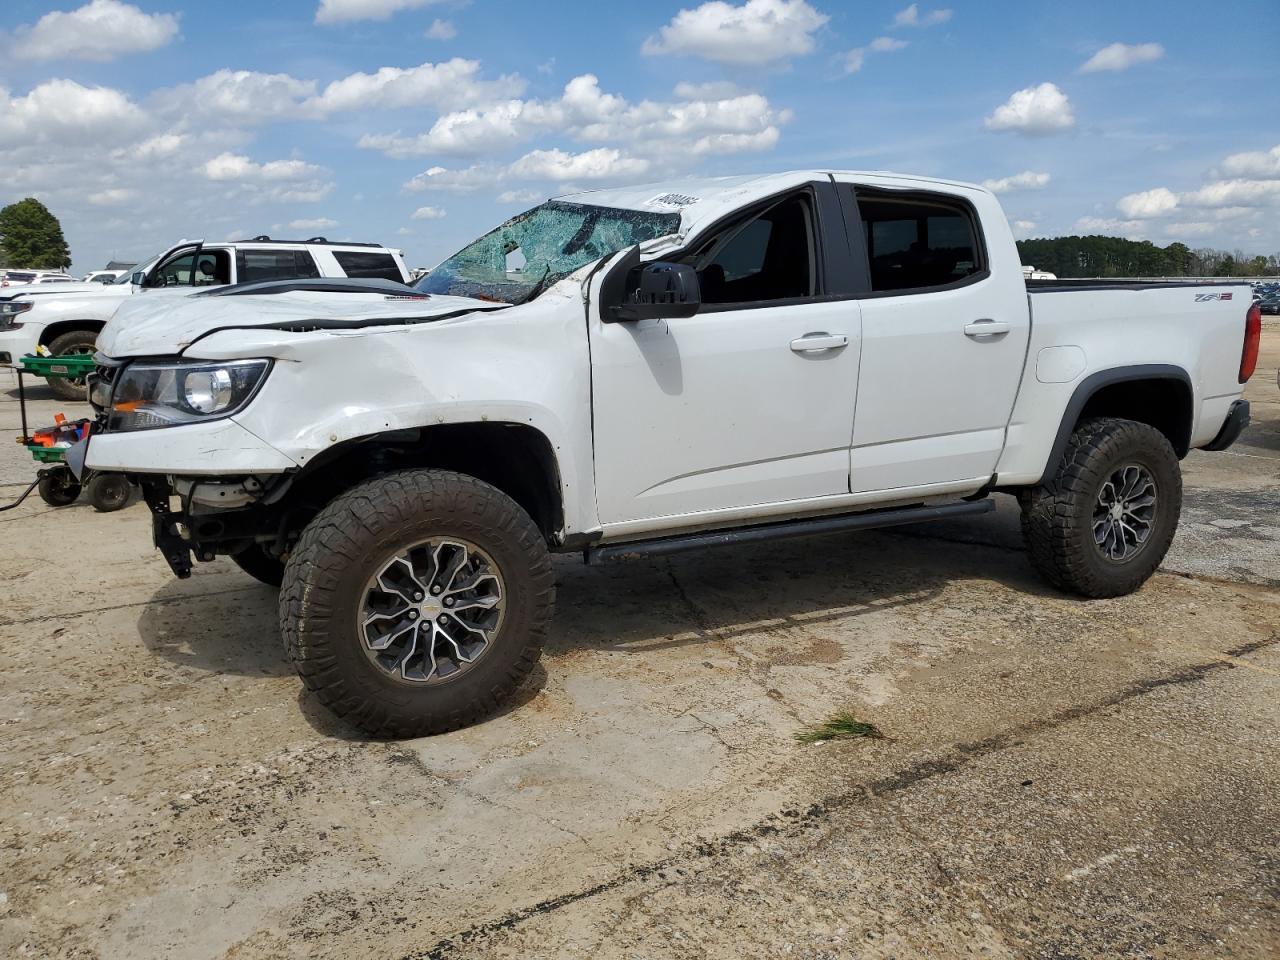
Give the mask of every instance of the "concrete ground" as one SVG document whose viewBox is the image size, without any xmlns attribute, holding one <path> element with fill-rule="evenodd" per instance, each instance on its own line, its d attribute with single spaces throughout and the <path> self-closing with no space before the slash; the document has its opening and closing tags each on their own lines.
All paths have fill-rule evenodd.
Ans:
<svg viewBox="0 0 1280 960">
<path fill-rule="evenodd" d="M 0 645 L 10 665 L 0 679 L 0 955 L 16 957 L 621 957 L 1269 957 L 1280 955 L 1280 586 L 1280 327 L 1267 327 L 1264 360 L 1249 390 L 1255 423 L 1232 451 L 1187 458 L 1185 518 L 1163 572 L 1130 598 L 1082 603 L 1041 585 L 1020 553 L 1013 504 L 976 521 L 714 552 L 595 570 L 559 559 L 559 607 L 548 652 L 518 701 L 496 719 L 448 736 L 397 743 L 365 741 L 306 696 L 280 651 L 273 593 L 220 560 L 177 582 L 151 548 L 145 507 L 100 516 L 84 504 L 53 510 L 34 499 L 0 517 Z M 884 739 L 798 744 L 794 733 L 843 709 L 877 725 Z M 34 472 L 20 447 L 0 447 L 0 497 L 14 495 Z M 0 435 L 18 433 L 13 379 L 0 379 Z M 80 412 L 39 390 L 39 416 Z"/>
</svg>

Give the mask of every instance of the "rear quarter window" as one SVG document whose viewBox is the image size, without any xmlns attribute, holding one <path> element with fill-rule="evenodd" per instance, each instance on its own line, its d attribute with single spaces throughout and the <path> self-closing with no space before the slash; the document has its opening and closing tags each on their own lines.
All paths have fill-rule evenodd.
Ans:
<svg viewBox="0 0 1280 960">
<path fill-rule="evenodd" d="M 334 251 L 333 255 L 348 278 L 380 278 L 404 283 L 404 277 L 393 255 L 383 252 L 349 251 Z"/>
</svg>

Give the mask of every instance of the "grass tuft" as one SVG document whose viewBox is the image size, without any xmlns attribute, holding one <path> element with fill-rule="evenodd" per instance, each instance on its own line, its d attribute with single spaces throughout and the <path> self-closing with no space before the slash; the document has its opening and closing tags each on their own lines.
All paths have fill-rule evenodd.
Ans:
<svg viewBox="0 0 1280 960">
<path fill-rule="evenodd" d="M 859 720 L 850 713 L 842 712 L 835 715 L 824 723 L 802 730 L 795 734 L 795 739 L 801 743 L 810 744 L 830 740 L 861 738 L 883 739 L 883 734 L 876 726 Z"/>
</svg>

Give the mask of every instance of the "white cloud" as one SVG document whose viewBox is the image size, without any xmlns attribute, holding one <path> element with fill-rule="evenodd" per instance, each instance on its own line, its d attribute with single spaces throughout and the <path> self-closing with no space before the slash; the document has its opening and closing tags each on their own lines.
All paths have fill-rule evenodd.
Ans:
<svg viewBox="0 0 1280 960">
<path fill-rule="evenodd" d="M 439 207 L 431 206 L 423 206 L 416 209 L 411 215 L 411 219 L 416 220 L 436 220 L 446 218 L 447 212 Z"/>
<path fill-rule="evenodd" d="M 549 181 L 562 184 L 569 182 L 633 181 L 650 171 L 651 161 L 645 158 L 632 156 L 614 148 L 598 148 L 580 153 L 570 153 L 557 149 L 535 150 L 504 166 L 486 164 L 451 170 L 437 165 L 411 179 L 405 186 L 410 191 L 442 190 L 463 192 L 478 190 L 509 181 Z"/>
<path fill-rule="evenodd" d="M 311 219 L 298 219 L 291 221 L 288 225 L 290 229 L 299 230 L 315 230 L 326 229 L 338 225 L 338 221 L 331 219 L 322 217 Z"/>
<path fill-rule="evenodd" d="M 87 198 L 90 204 L 98 206 L 113 206 L 123 204 L 135 196 L 135 191 L 125 188 L 111 188 L 89 194 Z"/>
<path fill-rule="evenodd" d="M 1037 222 L 1029 220 L 1019 219 L 1011 222 L 1011 226 L 1014 233 L 1019 239 L 1025 239 L 1037 228 Z"/>
<path fill-rule="evenodd" d="M 117 151 L 115 155 L 118 159 L 122 156 L 137 160 L 160 158 L 170 156 L 175 153 L 191 139 L 186 135 L 171 133 L 166 133 L 151 137 L 125 150 Z"/>
<path fill-rule="evenodd" d="M 1280 144 L 1267 151 L 1244 152 L 1230 155 L 1222 162 L 1222 172 L 1228 176 L 1235 177 L 1265 179 L 1280 178 Z"/>
<path fill-rule="evenodd" d="M 712 0 L 692 9 L 681 9 L 670 23 L 660 28 L 658 35 L 649 37 L 643 44 L 642 52 L 649 55 L 673 54 L 688 55 L 728 64 L 764 64 L 810 53 L 815 45 L 813 34 L 830 19 L 803 0 L 749 0 L 739 7 L 721 0 Z"/>
<path fill-rule="evenodd" d="M 1179 237 L 1200 236 L 1213 233 L 1218 227 L 1215 223 L 1203 221 L 1196 221 L 1192 222 L 1174 222 L 1167 224 L 1164 230 L 1165 234 L 1172 237 Z"/>
<path fill-rule="evenodd" d="M 1011 131 L 1031 135 L 1049 134 L 1073 128 L 1075 120 L 1070 103 L 1066 95 L 1053 83 L 1047 82 L 1016 91 L 1005 104 L 1001 105 L 984 121 L 987 129 L 995 131 Z"/>
<path fill-rule="evenodd" d="M 1076 222 L 1077 229 L 1089 234 L 1103 234 L 1108 235 L 1131 236 L 1145 226 L 1139 221 L 1087 216 L 1079 218 Z"/>
<path fill-rule="evenodd" d="M 629 156 L 614 148 L 599 148 L 575 154 L 556 149 L 535 150 L 515 161 L 508 169 L 508 174 L 516 179 L 535 180 L 551 180 L 561 182 L 580 180 L 602 180 L 627 179 L 646 173 L 649 168 L 649 160 Z"/>
<path fill-rule="evenodd" d="M 329 24 L 365 20 L 386 20 L 396 13 L 405 10 L 425 7 L 440 0 L 320 0 L 315 16 L 315 22 L 319 24 Z"/>
<path fill-rule="evenodd" d="M 205 162 L 202 168 L 203 175 L 209 180 L 226 183 L 229 187 L 255 201 L 290 202 L 310 202 L 322 199 L 332 190 L 333 184 L 322 179 L 323 168 L 297 159 L 272 161 L 258 163 L 243 155 L 225 152 Z"/>
<path fill-rule="evenodd" d="M 1128 219 L 1148 219 L 1166 215 L 1178 207 L 1178 197 L 1167 188 L 1160 187 L 1122 197 L 1116 204 L 1117 209 Z"/>
<path fill-rule="evenodd" d="M 860 71 L 864 64 L 867 53 L 876 52 L 894 52 L 907 46 L 908 42 L 888 37 L 876 37 L 867 46 L 852 49 L 845 54 L 844 61 L 845 74 L 852 74 Z"/>
<path fill-rule="evenodd" d="M 1034 190 L 1043 189 L 1051 181 L 1051 174 L 1027 170 L 1017 174 L 1002 178 L 984 180 L 981 185 L 995 194 L 1024 190 Z"/>
<path fill-rule="evenodd" d="M 1166 52 L 1159 43 L 1146 43 L 1131 45 L 1120 43 L 1113 43 L 1097 52 L 1079 68 L 1079 72 L 1084 73 L 1107 71 L 1123 71 L 1132 66 L 1161 59 Z"/>
<path fill-rule="evenodd" d="M 950 8 L 937 9 L 929 11 L 921 15 L 917 4 L 913 3 L 896 14 L 893 23 L 893 27 L 928 27 L 947 22 L 952 18 L 953 12 Z"/>
<path fill-rule="evenodd" d="M 450 40 L 456 38 L 458 32 L 456 27 L 451 21 L 440 19 L 435 19 L 424 35 L 427 39 L 444 40 Z"/>
<path fill-rule="evenodd" d="M 146 14 L 137 7 L 117 0 L 92 0 L 84 6 L 71 11 L 56 11 L 45 14 L 32 26 L 18 26 L 9 45 L 9 55 L 19 60 L 42 60 L 69 59 L 105 62 L 130 54 L 154 50 L 167 44 L 178 34 L 179 17 L 172 13 Z"/>
<path fill-rule="evenodd" d="M 505 191 L 499 194 L 496 199 L 498 203 L 533 203 L 543 199 L 543 194 L 531 189 L 522 189 Z"/>
<path fill-rule="evenodd" d="M 321 94 L 304 103 L 304 109 L 321 116 L 335 111 L 385 109 L 389 108 L 469 105 L 517 95 L 524 91 L 524 82 L 515 76 L 505 76 L 493 81 L 480 80 L 480 61 L 454 58 L 437 64 L 428 62 L 411 68 L 383 67 L 375 73 L 355 73 L 327 85 Z"/>
<path fill-rule="evenodd" d="M 226 152 L 208 161 L 204 166 L 204 174 L 211 180 L 246 180 L 250 179 L 271 180 L 297 180 L 320 173 L 321 168 L 299 160 L 280 160 L 259 164 L 242 155 L 237 155 Z"/>
<path fill-rule="evenodd" d="M 129 141 L 148 122 L 145 113 L 120 91 L 104 87 L 87 87 L 67 79 L 56 79 L 40 84 L 23 97 L 10 98 L 8 92 L 0 87 L 0 147 L 11 145 L 55 144 L 92 151 L 105 143 Z"/>
<path fill-rule="evenodd" d="M 665 103 L 649 101 L 633 102 L 601 90 L 596 76 L 587 74 L 570 79 L 558 100 L 512 100 L 442 115 L 426 133 L 408 137 L 400 135 L 366 135 L 358 142 L 361 147 L 380 150 L 394 157 L 447 154 L 461 156 L 486 154 L 546 134 L 564 134 L 578 141 L 634 145 L 635 151 L 656 155 L 669 151 L 699 154 L 724 154 L 767 149 L 777 143 L 780 125 L 790 120 L 790 113 L 773 109 L 766 98 L 758 94 L 739 93 L 722 99 L 696 99 Z M 685 93 L 701 92 L 699 88 L 682 86 Z"/>
<path fill-rule="evenodd" d="M 742 95 L 745 91 L 736 84 L 729 81 L 712 81 L 703 83 L 681 82 L 677 83 L 673 91 L 676 97 L 681 100 L 717 100 L 728 99 Z"/>
<path fill-rule="evenodd" d="M 207 118 L 216 117 L 232 120 L 239 124 L 258 124 L 285 117 L 297 117 L 305 101 L 315 96 L 316 84 L 312 81 L 298 79 L 286 74 L 272 74 L 243 70 L 221 69 L 190 83 L 158 92 L 150 98 L 150 106 L 158 113 L 178 120 L 197 116 Z"/>
<path fill-rule="evenodd" d="M 1212 207 L 1252 207 L 1280 200 L 1280 180 L 1232 179 L 1213 182 L 1197 190 L 1182 194 L 1180 198 L 1183 203 L 1193 206 Z"/>
</svg>

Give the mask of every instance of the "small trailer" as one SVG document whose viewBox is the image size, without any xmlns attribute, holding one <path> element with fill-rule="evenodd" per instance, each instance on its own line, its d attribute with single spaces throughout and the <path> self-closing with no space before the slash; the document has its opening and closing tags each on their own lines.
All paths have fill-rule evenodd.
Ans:
<svg viewBox="0 0 1280 960">
<path fill-rule="evenodd" d="M 50 428 L 30 429 L 27 415 L 24 376 L 29 375 L 52 379 L 80 379 L 94 372 L 94 360 L 90 355 L 68 355 L 53 357 L 29 355 L 22 358 L 16 368 L 18 379 L 21 434 L 16 440 L 25 446 L 36 463 L 43 465 L 36 478 L 14 502 L 0 509 L 4 511 L 15 508 L 36 488 L 44 503 L 58 507 L 72 504 L 86 489 L 91 503 L 100 513 L 122 509 L 129 501 L 132 486 L 123 473 L 84 470 L 78 479 L 66 462 L 66 454 L 74 444 L 86 438 L 93 426 L 92 420 L 68 421 L 59 414 L 58 421 Z"/>
</svg>

